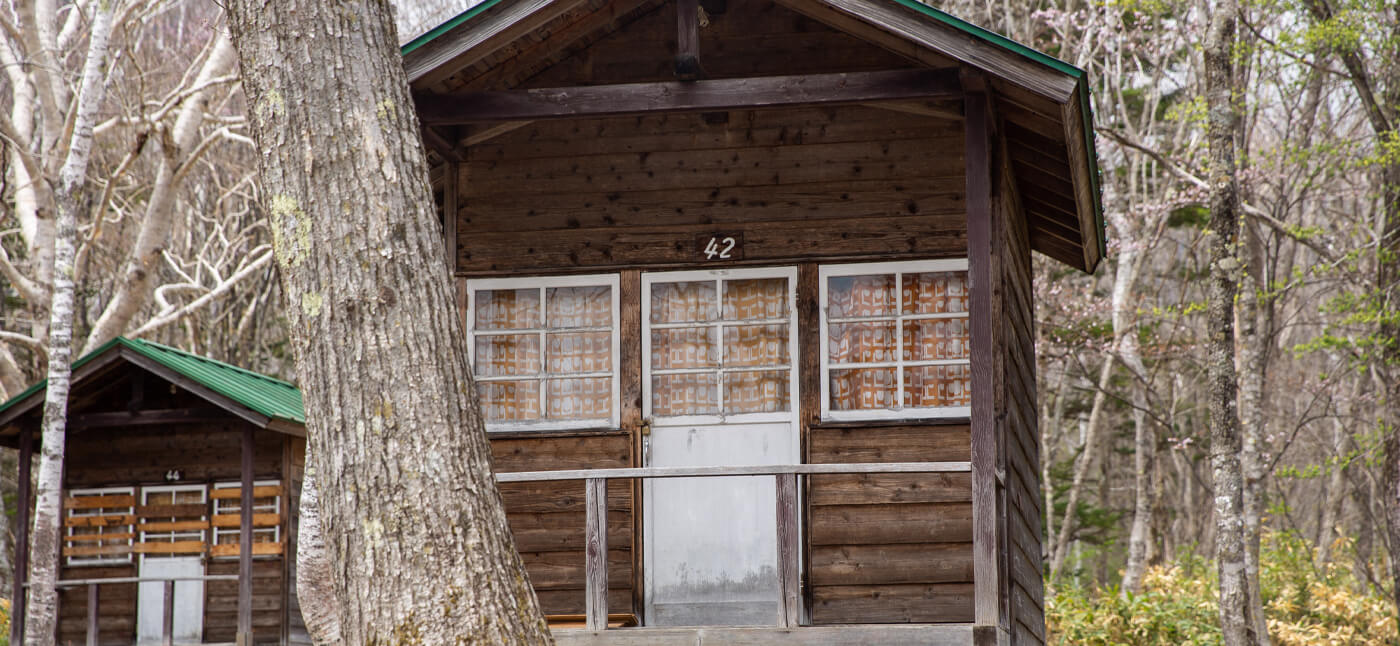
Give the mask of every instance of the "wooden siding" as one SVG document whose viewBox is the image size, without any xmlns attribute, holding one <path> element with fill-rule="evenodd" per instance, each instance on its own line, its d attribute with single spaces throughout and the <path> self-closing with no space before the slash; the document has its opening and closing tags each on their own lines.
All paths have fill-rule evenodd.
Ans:
<svg viewBox="0 0 1400 646">
<path fill-rule="evenodd" d="M 584 482 L 580 481 L 502 484 L 500 488 L 516 545 L 523 558 L 532 584 L 547 615 L 575 615 L 584 613 L 585 561 L 585 533 Z M 498 473 L 574 469 L 633 467 L 630 436 L 621 432 L 564 435 L 551 434 L 496 436 L 491 439 L 494 467 Z M 608 486 L 609 608 L 612 613 L 633 612 L 633 487 L 627 481 L 614 481 Z"/>
<path fill-rule="evenodd" d="M 457 271 L 466 275 L 485 275 L 551 271 L 704 266 L 695 238 L 712 233 L 742 236 L 743 264 L 771 264 L 816 259 L 887 259 L 962 255 L 966 248 L 961 125 L 956 121 L 858 106 L 835 108 L 731 112 L 724 123 L 712 123 L 699 114 L 672 114 L 641 117 L 534 123 L 470 148 L 460 176 Z"/>
<path fill-rule="evenodd" d="M 136 486 L 139 497 L 141 485 L 206 484 L 239 480 L 243 421 L 231 418 L 216 422 L 93 429 L 70 433 L 66 448 L 65 489 L 107 486 Z M 254 562 L 254 627 L 258 643 L 278 643 L 282 638 L 286 589 L 283 557 L 258 557 Z M 131 644 L 136 635 L 137 584 L 101 585 L 98 612 L 101 643 Z M 233 641 L 236 628 L 237 583 L 230 582 L 206 582 L 205 641 Z M 60 597 L 59 643 L 84 643 L 86 634 L 87 588 L 63 590 Z M 268 431 L 255 432 L 254 470 L 256 479 L 281 479 L 288 436 Z M 59 579 L 136 577 L 138 556 L 133 556 L 133 564 L 118 566 L 62 566 Z M 188 406 L 192 403 L 179 396 L 156 395 L 167 387 L 148 390 L 147 401 L 158 407 Z M 209 559 L 205 574 L 237 574 L 237 559 Z M 100 407 L 118 392 L 124 397 L 126 385 L 91 400 Z M 181 481 L 167 484 L 164 475 L 173 468 L 182 471 Z M 92 406 L 79 412 L 92 413 Z"/>
<path fill-rule="evenodd" d="M 438 91 L 543 87 L 675 79 L 674 58 L 677 50 L 676 3 L 629 0 L 601 0 L 596 3 L 582 4 L 497 52 L 444 79 L 434 73 L 417 85 Z M 705 78 L 717 78 L 885 69 L 911 66 L 915 61 L 839 31 L 767 0 L 729 0 L 724 14 L 711 14 L 699 31 L 699 57 Z M 933 61 L 943 66 L 953 66 L 951 59 L 937 58 Z"/>
<path fill-rule="evenodd" d="M 1002 421 L 1001 462 L 1006 475 L 1001 501 L 1005 520 L 1002 576 L 1007 579 L 1003 587 L 1013 645 L 1045 643 L 1044 594 L 1042 567 L 1042 498 L 1040 494 L 1040 443 L 1035 370 L 1034 315 L 1029 232 L 1010 171 L 1003 167 L 996 214 L 1000 237 L 992 242 L 999 247 L 1001 311 L 1001 363 L 1005 372 L 1001 385 L 1001 406 L 997 418 Z"/>
<path fill-rule="evenodd" d="M 807 495 L 810 604 L 814 624 L 971 622 L 972 618 L 972 530 L 971 485 L 968 474 L 874 474 L 853 476 L 810 476 Z M 809 431 L 807 460 L 812 464 L 930 461 L 968 461 L 970 452 L 970 430 L 967 423 L 940 425 L 813 426 Z"/>
</svg>

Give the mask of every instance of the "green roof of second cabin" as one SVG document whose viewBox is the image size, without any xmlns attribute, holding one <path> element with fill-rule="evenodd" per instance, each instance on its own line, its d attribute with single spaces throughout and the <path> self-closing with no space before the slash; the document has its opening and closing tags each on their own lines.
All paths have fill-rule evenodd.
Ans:
<svg viewBox="0 0 1400 646">
<path fill-rule="evenodd" d="M 237 405 L 268 418 L 305 424 L 303 400 L 299 389 L 290 383 L 206 357 L 150 341 L 118 337 L 73 362 L 75 371 L 98 358 L 113 352 L 121 353 L 134 362 L 143 363 L 143 359 L 183 377 Z M 0 404 L 0 414 L 42 393 L 48 384 L 46 379 L 35 384 L 10 400 Z"/>
</svg>

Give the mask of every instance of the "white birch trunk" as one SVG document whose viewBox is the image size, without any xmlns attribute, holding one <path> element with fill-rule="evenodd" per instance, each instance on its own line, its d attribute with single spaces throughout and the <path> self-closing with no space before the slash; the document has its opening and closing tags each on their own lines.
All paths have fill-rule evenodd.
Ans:
<svg viewBox="0 0 1400 646">
<path fill-rule="evenodd" d="M 99 2 L 95 10 L 68 154 L 59 174 L 58 207 L 54 245 L 54 278 L 50 309 L 47 387 L 42 424 L 41 457 L 36 492 L 34 522 L 30 546 L 29 601 L 26 606 L 25 645 L 37 646 L 53 643 L 57 622 L 57 591 L 55 587 L 59 554 L 62 482 L 67 406 L 70 383 L 74 308 L 74 264 L 76 241 L 76 214 L 81 207 L 92 143 L 94 121 L 105 92 L 106 62 L 114 8 L 112 2 Z"/>
<path fill-rule="evenodd" d="M 317 480 L 314 469 L 309 463 L 302 486 L 299 510 L 299 530 L 296 555 L 297 563 L 296 589 L 305 625 L 313 643 L 319 646 L 333 646 L 341 643 L 340 610 L 336 603 L 332 567 L 320 520 L 321 513 Z"/>
</svg>

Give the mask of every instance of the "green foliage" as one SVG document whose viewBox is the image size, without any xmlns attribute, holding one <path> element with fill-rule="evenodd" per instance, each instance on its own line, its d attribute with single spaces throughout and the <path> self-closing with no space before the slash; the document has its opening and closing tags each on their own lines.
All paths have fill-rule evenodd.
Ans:
<svg viewBox="0 0 1400 646">
<path fill-rule="evenodd" d="M 1210 219 L 1210 211 L 1206 206 L 1199 204 L 1189 204 L 1174 209 L 1168 216 L 1168 227 L 1189 227 L 1199 229 L 1205 229 Z"/>
<path fill-rule="evenodd" d="M 1155 566 L 1146 573 L 1141 593 L 1122 595 L 1116 586 L 1096 587 L 1063 586 L 1046 600 L 1047 620 L 1051 644 L 1102 646 L 1125 644 L 1144 646 L 1205 646 L 1223 643 L 1219 630 L 1215 569 L 1211 563 L 1189 554 L 1170 566 Z M 1342 646 L 1393 646 L 1400 643 L 1393 609 L 1383 593 L 1359 584 L 1346 569 L 1329 566 L 1314 568 L 1314 552 L 1306 540 L 1291 532 L 1266 533 L 1261 544 L 1261 588 L 1269 630 L 1274 643 L 1280 646 L 1327 644 Z"/>
</svg>

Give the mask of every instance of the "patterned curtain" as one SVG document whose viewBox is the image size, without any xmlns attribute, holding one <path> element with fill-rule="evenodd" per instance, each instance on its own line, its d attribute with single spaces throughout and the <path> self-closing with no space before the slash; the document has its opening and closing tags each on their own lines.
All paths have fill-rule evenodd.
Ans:
<svg viewBox="0 0 1400 646">
<path fill-rule="evenodd" d="M 722 281 L 722 298 L 715 281 L 705 281 L 653 284 L 651 292 L 651 314 L 652 414 L 660 416 L 790 411 L 790 381 L 788 283 L 783 277 L 758 279 Z M 720 387 L 724 390 L 721 406 Z"/>
<path fill-rule="evenodd" d="M 908 274 L 901 276 L 898 300 L 895 274 L 833 277 L 828 281 L 828 344 L 830 407 L 834 410 L 866 410 L 970 405 L 970 371 L 965 362 L 968 358 L 967 295 L 965 274 L 960 272 Z M 964 362 L 952 365 L 916 365 L 920 362 L 950 360 Z M 900 397 L 896 370 L 903 370 L 904 392 Z M 892 365 L 844 368 L 840 365 L 880 363 Z"/>
<path fill-rule="evenodd" d="M 476 343 L 474 371 L 478 377 L 520 377 L 506 380 L 477 380 L 486 421 L 610 419 L 612 408 L 612 304 L 609 286 L 546 288 L 542 304 L 540 288 L 477 291 L 475 316 Z"/>
</svg>

